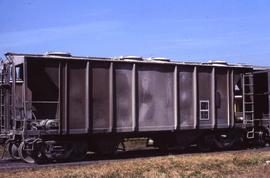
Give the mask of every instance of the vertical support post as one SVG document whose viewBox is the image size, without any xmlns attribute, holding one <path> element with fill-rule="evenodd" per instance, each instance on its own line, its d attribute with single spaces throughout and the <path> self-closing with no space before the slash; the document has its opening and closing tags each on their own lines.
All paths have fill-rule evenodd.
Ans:
<svg viewBox="0 0 270 178">
<path fill-rule="evenodd" d="M 114 129 L 113 127 L 114 123 L 113 125 L 114 119 L 114 63 L 112 62 L 110 63 L 109 76 L 109 131 L 112 131 Z"/>
<path fill-rule="evenodd" d="M 197 120 L 198 120 L 197 113 L 197 105 L 198 101 L 197 96 L 197 86 L 198 88 L 197 83 L 197 66 L 194 67 L 193 76 L 193 106 L 194 112 L 193 110 L 194 120 L 194 128 L 197 128 L 198 127 Z"/>
<path fill-rule="evenodd" d="M 179 124 L 178 121 L 179 114 L 178 113 L 178 67 L 179 66 L 175 65 L 174 72 L 174 120 L 175 126 L 174 124 L 174 129 L 177 129 Z"/>
<path fill-rule="evenodd" d="M 6 120 L 6 125 L 5 123 L 7 130 L 10 130 L 10 106 L 12 103 L 11 97 L 10 99 L 11 93 L 12 91 L 8 90 L 10 89 L 6 89 L 6 108 L 5 110 L 6 114 L 5 112 Z M 6 80 L 7 84 L 10 84 L 10 79 L 12 79 L 11 72 L 12 74 L 12 68 L 11 64 L 6 65 L 8 66 L 8 71 L 6 72 L 8 72 L 7 76 L 8 76 Z"/>
<path fill-rule="evenodd" d="M 15 107 L 16 101 L 15 95 L 16 91 L 16 70 L 14 62 L 12 62 L 12 90 L 11 94 L 12 102 L 12 111 L 11 113 L 13 121 L 12 122 L 12 126 L 13 128 L 11 129 L 15 130 L 16 128 L 16 111 Z"/>
<path fill-rule="evenodd" d="M 137 104 L 136 100 L 136 96 L 137 78 L 136 70 L 137 70 L 135 62 L 133 65 L 132 72 L 132 129 L 134 132 L 137 128 L 138 130 L 138 123 L 136 122 L 137 114 L 137 110 L 136 106 Z"/>
<path fill-rule="evenodd" d="M 227 98 L 226 96 L 227 100 L 227 125 L 229 128 L 230 124 L 230 120 L 231 110 L 230 105 L 231 101 L 230 92 L 230 76 L 229 69 L 226 69 L 226 83 L 227 89 L 226 87 L 227 94 L 226 92 Z"/>
<path fill-rule="evenodd" d="M 89 124 L 88 126 L 89 128 L 88 132 L 92 132 L 93 130 L 93 92 L 92 94 L 93 90 L 92 92 L 93 88 L 93 82 L 92 80 L 93 76 L 92 65 L 93 67 L 92 63 L 93 64 L 91 61 L 87 61 L 89 62 L 89 72 L 88 70 L 89 74 L 88 76 L 89 80 L 88 79 L 89 83 L 88 90 L 89 101 L 89 105 L 88 110 L 89 116 L 88 121 L 89 119 L 88 123 L 89 121 L 88 125 Z"/>
<path fill-rule="evenodd" d="M 212 113 L 211 117 L 212 121 L 212 128 L 215 128 L 216 124 L 216 114 L 215 99 L 215 95 L 216 91 L 214 90 L 216 90 L 215 83 L 215 67 L 212 67 L 211 78 L 211 109 Z"/>
<path fill-rule="evenodd" d="M 64 90 L 64 99 L 65 97 L 64 102 L 65 100 L 64 107 L 64 111 L 65 115 L 64 118 L 65 124 L 65 128 L 64 130 L 66 135 L 69 131 L 69 123 L 68 125 L 69 120 L 68 105 L 69 100 L 68 96 L 69 98 L 68 91 L 69 93 L 68 88 L 68 62 L 65 62 L 65 69 L 64 67 L 65 79 L 64 77 L 65 82 L 63 83 L 65 83 Z"/>
<path fill-rule="evenodd" d="M 235 71 L 231 70 L 230 75 L 230 87 L 231 93 L 230 91 L 231 95 L 230 97 L 231 99 L 231 104 L 230 102 L 231 106 L 231 127 L 234 127 L 234 115 L 235 111 L 234 104 L 234 72 Z"/>
<path fill-rule="evenodd" d="M 89 129 L 89 117 L 90 119 L 89 114 L 89 90 L 90 92 L 89 88 L 90 84 L 89 83 L 90 65 L 89 63 L 91 62 L 87 61 L 86 63 L 85 76 L 86 74 L 85 78 L 86 82 L 85 80 L 86 85 L 85 94 L 85 132 L 88 133 Z"/>
<path fill-rule="evenodd" d="M 4 125 L 3 120 L 3 112 L 2 114 L 3 103 L 2 99 L 3 91 L 2 90 L 4 89 L 0 88 L 0 121 L 1 125 L 0 132 L 1 134 L 3 130 L 1 129 L 4 129 L 4 126 L 3 123 Z M 0 77 L 2 78 L 3 73 L 2 75 L 1 73 Z M 1 82 L 3 80 L 1 79 L 0 79 Z M 2 70 L 1 72 L 3 72 Z"/>
<path fill-rule="evenodd" d="M 60 135 L 62 131 L 62 99 L 61 101 L 62 95 L 61 97 L 62 93 L 61 90 L 62 90 L 61 86 L 62 88 L 61 81 L 62 83 L 61 78 L 61 70 L 62 64 L 60 60 L 58 63 L 58 109 L 59 107 L 58 112 L 58 117 L 59 127 L 60 125 L 58 132 Z"/>
<path fill-rule="evenodd" d="M 28 99 L 26 99 L 27 93 L 28 80 L 27 76 L 28 78 L 27 71 L 28 71 L 27 67 L 27 63 L 28 63 L 27 59 L 25 59 L 23 64 L 24 74 L 23 72 L 24 77 L 23 75 L 24 81 L 22 89 L 23 88 L 22 100 L 23 106 L 23 125 L 22 136 L 22 140 L 24 141 L 27 123 L 26 124 L 27 114 L 27 104 L 26 100 Z"/>
<path fill-rule="evenodd" d="M 242 101 L 243 115 L 243 123 L 245 126 L 247 122 L 246 121 L 246 113 L 245 115 L 246 111 L 245 104 L 246 100 L 245 102 L 246 97 L 245 99 L 245 92 L 246 94 L 245 89 L 245 75 L 243 74 L 241 74 L 241 78 L 242 82 L 241 80 L 242 84 L 241 82 L 242 86 Z"/>
</svg>

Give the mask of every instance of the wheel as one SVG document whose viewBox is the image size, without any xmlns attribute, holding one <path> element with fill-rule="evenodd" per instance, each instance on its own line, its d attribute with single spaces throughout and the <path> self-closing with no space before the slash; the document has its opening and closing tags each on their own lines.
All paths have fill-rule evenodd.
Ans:
<svg viewBox="0 0 270 178">
<path fill-rule="evenodd" d="M 269 143 L 269 129 L 264 127 L 258 132 L 256 139 L 257 137 L 256 141 L 257 139 L 257 145 L 263 147 L 268 143 Z"/>
<path fill-rule="evenodd" d="M 224 133 L 219 133 L 221 134 L 217 134 L 214 140 L 215 146 L 219 149 L 225 150 L 232 149 L 234 146 L 236 141 L 235 137 L 230 134 Z"/>
<path fill-rule="evenodd" d="M 20 158 L 24 161 L 28 163 L 31 163 L 32 164 L 36 162 L 35 159 L 35 157 L 32 152 L 31 152 L 27 150 L 26 151 L 25 142 L 21 142 L 21 144 L 19 146 L 18 151 Z"/>
<path fill-rule="evenodd" d="M 47 161 L 79 161 L 84 159 L 88 150 L 88 144 L 85 142 L 72 141 L 68 142 L 59 142 L 55 140 L 49 140 L 44 142 L 46 143 L 41 148 L 39 152 L 41 152 L 42 153 L 36 155 L 43 155 L 43 157 L 37 158 L 43 160 L 47 159 Z"/>
<path fill-rule="evenodd" d="M 12 158 L 17 160 L 21 158 L 20 157 L 18 151 L 18 146 L 14 143 L 9 142 L 7 146 L 8 152 L 9 154 Z"/>
</svg>

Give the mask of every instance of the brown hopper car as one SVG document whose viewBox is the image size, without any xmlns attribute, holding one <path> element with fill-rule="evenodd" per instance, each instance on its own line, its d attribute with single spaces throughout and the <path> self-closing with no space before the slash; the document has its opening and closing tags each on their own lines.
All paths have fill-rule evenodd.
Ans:
<svg viewBox="0 0 270 178">
<path fill-rule="evenodd" d="M 212 147 L 227 149 L 250 141 L 264 143 L 268 141 L 269 129 L 269 73 L 267 69 L 244 65 L 234 65 L 219 61 L 214 61 L 206 63 L 175 62 L 162 58 L 144 59 L 140 57 L 131 56 L 115 58 L 78 57 L 63 53 L 49 53 L 44 55 L 7 53 L 1 65 L 1 107 L 0 111 L 1 131 L 0 138 L 12 157 L 31 163 L 46 159 L 53 160 L 60 160 L 65 159 L 76 160 L 83 159 L 87 151 L 92 151 L 102 154 L 109 154 L 115 152 L 124 138 L 142 137 L 152 139 L 154 146 L 161 148 L 176 147 L 182 148 L 194 144 L 206 149 Z"/>
</svg>

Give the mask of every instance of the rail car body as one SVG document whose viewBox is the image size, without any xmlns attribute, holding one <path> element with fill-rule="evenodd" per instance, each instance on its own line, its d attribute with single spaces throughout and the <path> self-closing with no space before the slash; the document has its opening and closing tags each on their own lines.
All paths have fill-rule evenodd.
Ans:
<svg viewBox="0 0 270 178">
<path fill-rule="evenodd" d="M 103 154 L 113 153 L 124 138 L 137 137 L 146 137 L 154 140 L 154 146 L 165 148 L 172 146 L 181 147 L 186 147 L 192 144 L 197 144 L 205 148 L 210 147 L 229 148 L 241 142 L 248 140 L 265 140 L 269 134 L 269 104 L 268 89 L 269 83 L 267 70 L 255 70 L 253 66 L 241 65 L 232 65 L 225 63 L 202 63 L 172 62 L 162 59 L 147 60 L 136 57 L 108 58 L 86 57 L 77 57 L 65 54 L 51 54 L 43 55 L 6 53 L 6 60 L 2 61 L 1 78 L 1 137 L 2 142 L 13 157 L 32 163 L 39 160 L 50 159 L 56 160 L 61 159 L 82 159 L 88 150 Z"/>
</svg>

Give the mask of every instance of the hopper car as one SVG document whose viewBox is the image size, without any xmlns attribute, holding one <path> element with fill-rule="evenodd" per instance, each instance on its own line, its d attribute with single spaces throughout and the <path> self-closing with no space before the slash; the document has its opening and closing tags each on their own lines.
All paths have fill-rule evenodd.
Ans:
<svg viewBox="0 0 270 178">
<path fill-rule="evenodd" d="M 154 147 L 165 149 L 173 147 L 184 148 L 194 144 L 205 150 L 213 148 L 222 149 L 229 149 L 250 143 L 263 144 L 269 142 L 270 124 L 269 115 L 270 73 L 267 67 L 258 67 L 249 65 L 229 64 L 223 61 L 210 61 L 205 63 L 172 61 L 165 58 L 146 58 L 131 56 L 112 58 L 72 56 L 70 53 L 27 54 L 6 53 L 5 59 L 1 61 L 0 74 L 0 142 L 14 159 L 21 159 L 29 163 L 41 162 L 45 160 L 82 160 L 89 150 L 98 154 L 111 154 L 115 152 L 122 141 L 127 138 L 137 138 L 141 137 L 151 139 Z"/>
</svg>

